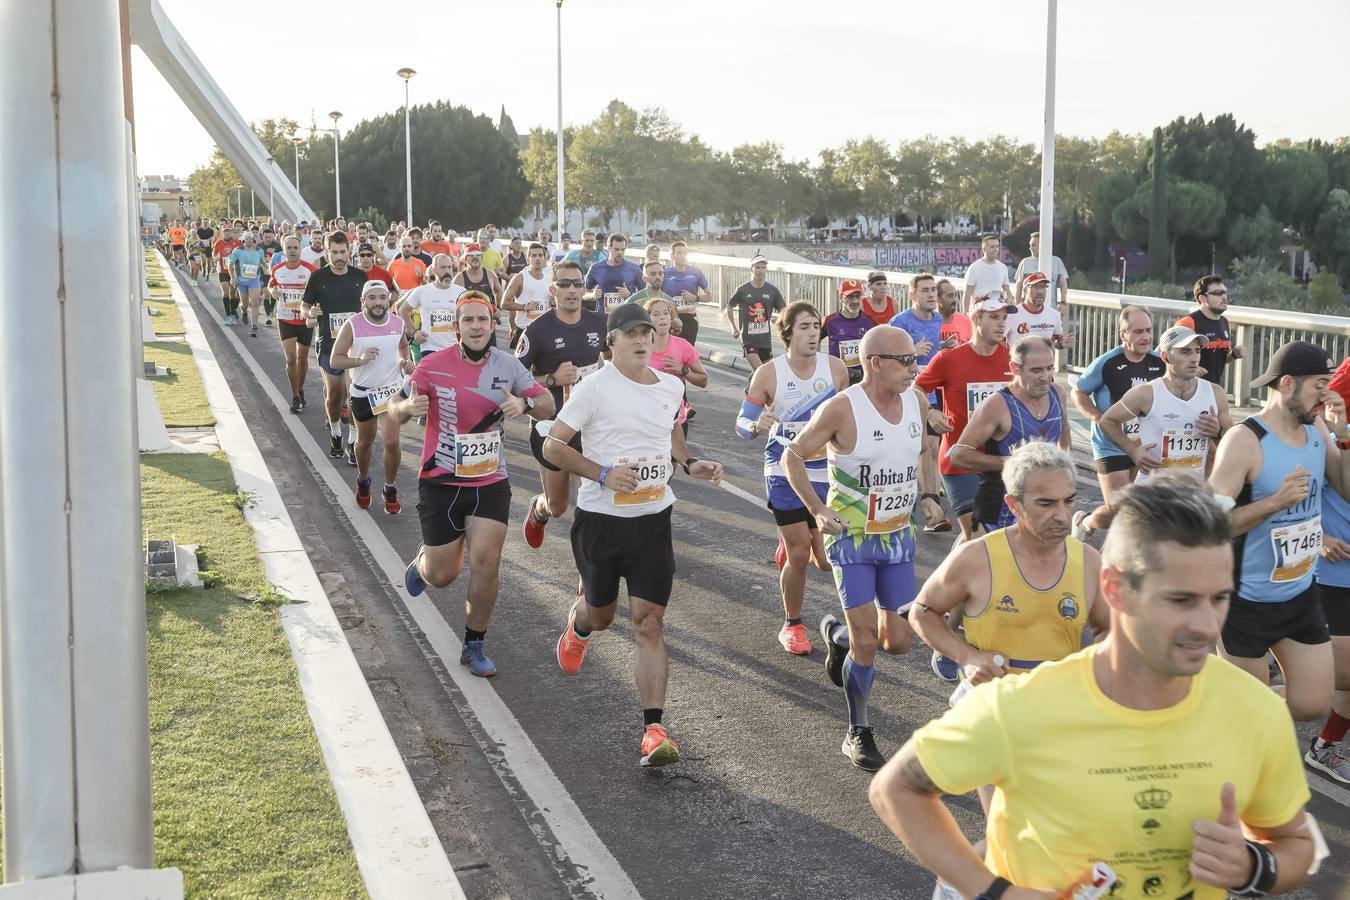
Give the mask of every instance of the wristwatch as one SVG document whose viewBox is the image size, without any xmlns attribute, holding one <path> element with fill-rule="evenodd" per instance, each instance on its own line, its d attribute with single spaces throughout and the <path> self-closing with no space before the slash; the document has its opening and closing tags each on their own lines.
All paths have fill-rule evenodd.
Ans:
<svg viewBox="0 0 1350 900">
<path fill-rule="evenodd" d="M 545 384 L 546 386 L 551 388 L 555 386 L 556 380 L 553 374 L 546 375 Z"/>
<path fill-rule="evenodd" d="M 527 411 L 532 411 L 535 407 L 535 402 L 532 397 L 523 397 L 524 404 Z"/>
<path fill-rule="evenodd" d="M 974 900 L 999 900 L 1007 889 L 1012 886 L 1010 881 L 1002 877 L 996 877 L 989 887 L 979 894 L 975 896 Z"/>
<path fill-rule="evenodd" d="M 699 458 L 691 456 L 682 463 L 680 463 L 686 475 L 690 474 L 690 466 L 699 462 Z"/>
<path fill-rule="evenodd" d="M 687 377 L 690 372 L 690 367 L 687 365 L 683 365 L 681 372 L 682 376 L 686 376 Z"/>
</svg>

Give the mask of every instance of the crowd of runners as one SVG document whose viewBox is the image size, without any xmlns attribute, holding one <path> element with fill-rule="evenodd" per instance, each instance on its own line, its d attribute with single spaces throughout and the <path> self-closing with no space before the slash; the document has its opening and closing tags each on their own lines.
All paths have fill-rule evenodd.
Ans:
<svg viewBox="0 0 1350 900">
<path fill-rule="evenodd" d="M 1119 340 L 1067 387 L 1055 380 L 1056 351 L 1074 345 L 1062 308 L 1068 281 L 1058 260 L 1047 275 L 1029 259 L 1010 277 L 992 235 L 961 285 L 920 272 L 899 291 L 884 272 L 842 282 L 834 312 L 784 297 L 757 256 L 744 283 L 718 298 L 682 243 L 648 246 L 640 266 L 622 234 L 502 237 L 489 225 L 463 239 L 437 222 L 387 231 L 339 219 L 330 223 L 172 222 L 163 237 L 165 253 L 194 281 L 218 274 L 228 326 L 277 327 L 296 416 L 305 412 L 310 352 L 316 354 L 331 455 L 355 467 L 356 505 L 372 507 L 374 445 L 380 444 L 382 511 L 397 516 L 403 425 L 424 427 L 416 485 L 422 544 L 404 575 L 410 597 L 454 583 L 469 558 L 462 664 L 483 678 L 498 673 L 486 649 L 511 511 L 502 422 L 526 416 L 539 478 L 519 527 L 529 548 L 542 547 L 553 520 L 567 517 L 578 590 L 555 646 L 561 672 L 578 675 L 591 642 L 614 621 L 622 581 L 627 586 L 642 714 L 639 765 L 672 765 L 680 752 L 663 718 L 668 664 L 662 622 L 677 585 L 671 524 L 676 474 L 719 483 L 722 464 L 697 457 L 687 441 L 706 372 L 696 345 L 702 304 L 718 302 L 752 369 L 736 421 L 713 423 L 762 448 L 765 501 L 775 525 L 783 618 L 776 637 L 786 654 L 811 656 L 819 639 L 827 678 L 842 700 L 844 757 L 869 773 L 875 812 L 938 878 L 934 897 L 1251 897 L 1297 889 L 1325 856 L 1304 772 L 1350 785 L 1343 743 L 1350 726 L 1350 482 L 1349 368 L 1312 342 L 1288 342 L 1250 384 L 1265 393 L 1264 405 L 1237 422 L 1221 386 L 1227 362 L 1245 351 L 1231 341 L 1224 279 L 1210 274 L 1194 284 L 1195 310 L 1156 334 L 1149 310 L 1133 305 L 1119 311 Z M 933 676 L 951 685 L 950 709 L 886 755 L 867 716 L 879 654 L 910 651 L 916 635 L 930 650 Z M 1069 409 L 1091 419 L 1091 451 L 1104 501 L 1092 508 L 1078 499 Z M 939 797 L 976 791 L 988 820 L 978 847 L 965 838 Z M 809 568 L 832 574 L 841 609 L 815 623 L 802 620 Z M 954 531 L 946 559 L 925 579 L 914 571 L 917 544 Z M 1323 723 L 1300 760 L 1294 721 Z"/>
</svg>

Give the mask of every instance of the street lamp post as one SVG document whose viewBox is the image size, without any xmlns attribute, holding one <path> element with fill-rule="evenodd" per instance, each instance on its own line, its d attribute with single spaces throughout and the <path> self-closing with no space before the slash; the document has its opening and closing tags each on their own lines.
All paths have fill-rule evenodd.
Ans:
<svg viewBox="0 0 1350 900">
<path fill-rule="evenodd" d="M 1054 200 L 1055 102 L 1057 9 L 1057 0 L 1047 0 L 1047 25 L 1042 169 L 1039 226 L 1040 239 L 1037 269 L 1051 278 L 1051 284 L 1048 296 L 1053 299 L 1058 297 L 1055 270 L 1053 264 Z"/>
<path fill-rule="evenodd" d="M 267 159 L 269 179 L 269 189 L 268 210 L 269 218 L 275 219 L 274 206 L 274 187 L 271 170 L 275 162 L 274 157 L 268 156 Z"/>
<path fill-rule="evenodd" d="M 406 191 L 406 222 L 410 228 L 413 222 L 411 176 L 411 148 L 410 129 L 409 82 L 416 73 L 412 68 L 405 67 L 398 70 L 397 74 L 405 81 L 405 169 Z"/>
<path fill-rule="evenodd" d="M 298 135 L 293 135 L 290 139 L 294 149 L 294 157 L 295 187 L 298 194 L 300 190 L 300 174 L 298 154 L 299 147 L 303 141 Z"/>
<path fill-rule="evenodd" d="M 340 176 L 338 120 L 342 117 L 342 113 L 338 111 L 330 111 L 329 116 L 333 122 L 333 131 L 335 162 L 335 217 L 341 217 Z"/>
<path fill-rule="evenodd" d="M 236 199 L 235 212 L 236 216 L 242 216 L 242 184 L 236 184 L 235 188 L 236 190 Z"/>
<path fill-rule="evenodd" d="M 256 198 L 255 191 L 250 187 L 251 207 L 251 218 L 256 218 Z"/>
<path fill-rule="evenodd" d="M 563 0 L 556 0 L 557 31 L 556 35 L 557 47 L 557 123 L 556 146 L 556 182 L 557 229 L 559 233 L 566 230 L 564 219 L 565 200 L 564 195 L 564 138 L 562 104 L 562 53 L 561 30 L 561 11 Z"/>
</svg>

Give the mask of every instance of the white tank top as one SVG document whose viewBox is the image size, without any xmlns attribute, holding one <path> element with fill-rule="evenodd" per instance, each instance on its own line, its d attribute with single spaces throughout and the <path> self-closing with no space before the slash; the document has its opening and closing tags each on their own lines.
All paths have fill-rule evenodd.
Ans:
<svg viewBox="0 0 1350 900">
<path fill-rule="evenodd" d="M 764 475 L 787 477 L 780 458 L 786 447 L 806 425 L 813 413 L 834 394 L 834 383 L 830 368 L 830 354 L 817 352 L 813 372 L 804 379 L 793 373 L 786 354 L 773 358 L 776 386 L 770 411 L 779 421 L 767 435 Z M 827 481 L 825 456 L 823 452 L 819 456 L 806 460 L 806 467 L 812 481 L 823 483 Z"/>
<path fill-rule="evenodd" d="M 1216 409 L 1212 383 L 1202 378 L 1196 378 L 1196 389 L 1190 399 L 1179 399 L 1159 378 L 1149 382 L 1154 393 L 1149 415 L 1139 417 L 1139 438 L 1143 446 L 1154 445 L 1151 452 L 1160 458 L 1164 469 L 1168 471 L 1191 474 L 1200 479 L 1204 479 L 1210 441 L 1196 433 L 1195 427 L 1200 414 L 1207 411 L 1215 415 Z M 1148 478 L 1142 470 L 1136 480 L 1142 482 Z"/>
<path fill-rule="evenodd" d="M 525 311 L 515 311 L 515 323 L 518 328 L 523 328 L 552 307 L 552 298 L 549 292 L 549 279 L 547 273 L 535 279 L 528 269 L 521 271 L 522 287 L 516 303 L 529 303 L 530 308 Z"/>
<path fill-rule="evenodd" d="M 352 396 L 369 398 L 373 410 L 381 413 L 389 398 L 402 386 L 403 378 L 398 350 L 404 331 L 404 324 L 398 316 L 389 313 L 381 324 L 372 323 L 363 312 L 349 318 L 343 327 L 352 329 L 353 339 L 352 346 L 348 353 L 350 357 L 359 358 L 370 348 L 378 349 L 378 356 L 370 362 L 351 370 Z"/>
<path fill-rule="evenodd" d="M 901 395 L 902 415 L 898 425 L 884 419 L 858 383 L 842 392 L 849 400 L 856 430 L 855 446 L 853 452 L 841 453 L 829 444 L 828 454 L 830 482 L 827 504 L 845 521 L 845 534 L 827 538 L 827 543 L 847 542 L 853 551 L 860 550 L 867 536 L 906 532 L 909 538 L 904 547 L 883 540 L 882 556 L 876 547 L 868 551 L 870 561 L 902 561 L 913 552 L 912 515 L 919 498 L 919 463 L 924 431 L 918 396 L 911 389 Z M 854 562 L 863 560 L 841 557 L 839 562 Z"/>
</svg>

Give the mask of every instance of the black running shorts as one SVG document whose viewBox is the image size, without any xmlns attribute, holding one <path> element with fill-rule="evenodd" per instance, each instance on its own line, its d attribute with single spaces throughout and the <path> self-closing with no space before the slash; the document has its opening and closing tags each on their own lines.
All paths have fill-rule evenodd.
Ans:
<svg viewBox="0 0 1350 900">
<path fill-rule="evenodd" d="M 1287 601 L 1264 603 L 1253 602 L 1234 596 L 1222 631 L 1222 646 L 1230 656 L 1245 658 L 1262 658 L 1275 643 L 1287 638 L 1303 644 L 1314 645 L 1329 642 L 1330 634 L 1316 584 L 1312 584 L 1306 591 Z"/>
<path fill-rule="evenodd" d="M 1321 584 L 1316 585 L 1323 612 L 1330 634 L 1334 637 L 1343 637 L 1350 636 L 1350 588 Z"/>
<path fill-rule="evenodd" d="M 302 323 L 295 323 L 284 321 L 278 321 L 279 336 L 281 340 L 295 339 L 300 344 L 307 347 L 311 346 L 315 329 Z"/>
<path fill-rule="evenodd" d="M 587 604 L 601 609 L 617 602 L 620 578 L 626 580 L 629 597 L 636 597 L 664 607 L 668 604 L 672 590 L 675 567 L 671 530 L 671 506 L 660 512 L 638 517 L 620 517 L 576 509 L 570 536 L 575 562 L 583 580 Z"/>
<path fill-rule="evenodd" d="M 511 495 L 510 482 L 506 479 L 482 486 L 447 485 L 419 479 L 418 509 L 423 543 L 429 547 L 442 546 L 463 538 L 467 527 L 467 518 L 474 517 L 507 523 L 509 518 Z"/>
</svg>

